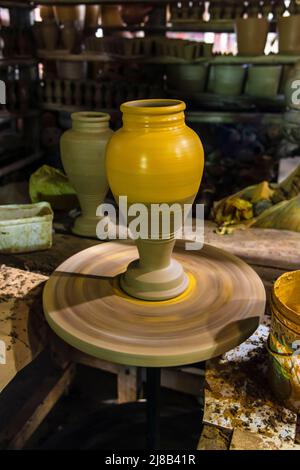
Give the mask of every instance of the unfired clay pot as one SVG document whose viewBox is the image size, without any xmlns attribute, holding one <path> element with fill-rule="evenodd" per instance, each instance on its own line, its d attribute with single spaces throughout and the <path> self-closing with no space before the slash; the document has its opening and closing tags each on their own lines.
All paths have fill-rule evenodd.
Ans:
<svg viewBox="0 0 300 470">
<path fill-rule="evenodd" d="M 130 25 L 136 25 L 140 24 L 145 21 L 146 18 L 153 8 L 153 6 L 150 6 L 146 4 L 129 4 L 121 5 L 120 10 L 120 15 L 125 24 Z"/>
<path fill-rule="evenodd" d="M 169 206 L 176 202 L 181 206 L 185 203 L 192 203 L 198 191 L 203 173 L 204 157 L 202 144 L 196 133 L 186 126 L 184 114 L 185 104 L 178 100 L 167 100 L 151 99 L 124 103 L 121 107 L 123 114 L 123 127 L 112 136 L 107 147 L 106 158 L 106 166 L 109 185 L 118 204 L 120 196 L 126 196 L 129 209 L 134 203 L 142 203 L 150 210 L 151 204 L 165 203 Z M 174 222 L 169 229 L 159 226 L 159 232 L 155 238 L 151 233 L 151 221 L 147 227 L 147 234 L 135 241 L 141 258 L 129 264 L 121 279 L 121 288 L 131 296 L 147 300 L 163 300 L 176 297 L 186 290 L 189 284 L 189 280 L 180 263 L 171 258 L 174 243 L 174 230 L 179 228 Z"/>
<path fill-rule="evenodd" d="M 55 21 L 53 20 L 44 20 L 41 24 L 41 29 L 43 37 L 43 41 L 46 49 L 49 50 L 55 50 L 57 46 L 59 37 L 59 29 Z"/>
<path fill-rule="evenodd" d="M 118 5 L 102 5 L 101 8 L 101 25 L 105 27 L 116 26 L 122 26 L 123 24 L 120 14 L 120 9 Z"/>
<path fill-rule="evenodd" d="M 88 28 L 94 28 L 98 26 L 98 24 L 100 13 L 100 5 L 86 5 L 85 20 L 85 27 Z"/>
<path fill-rule="evenodd" d="M 76 219 L 73 231 L 75 234 L 92 237 L 96 237 L 96 226 L 100 219 L 96 215 L 97 207 L 103 202 L 108 190 L 108 184 L 106 176 L 104 159 L 107 142 L 113 132 L 109 127 L 110 115 L 98 112 L 79 112 L 72 114 L 72 128 L 64 133 L 61 138 L 60 145 L 62 162 L 67 175 L 72 185 L 77 193 L 81 208 L 82 215 Z"/>
<path fill-rule="evenodd" d="M 266 41 L 269 29 L 269 24 L 267 18 L 238 18 L 236 21 L 236 29 L 238 52 L 239 55 L 252 56 L 263 55 L 266 43 Z"/>
<path fill-rule="evenodd" d="M 62 41 L 64 48 L 70 51 L 74 48 L 76 42 L 77 32 L 76 27 L 72 24 L 64 24 L 62 29 L 61 36 Z"/>
<path fill-rule="evenodd" d="M 278 19 L 279 46 L 279 52 L 282 54 L 300 54 L 300 15 L 293 15 L 286 17 L 282 17 Z"/>
<path fill-rule="evenodd" d="M 52 6 L 48 6 L 44 5 L 45 6 L 40 6 L 40 15 L 42 20 L 45 20 L 54 19 L 54 14 Z"/>
<path fill-rule="evenodd" d="M 84 23 L 85 13 L 85 5 L 77 5 L 75 6 L 54 6 L 53 8 L 55 16 L 57 22 L 62 24 L 69 23 L 73 23 L 75 22 L 82 25 Z"/>
</svg>

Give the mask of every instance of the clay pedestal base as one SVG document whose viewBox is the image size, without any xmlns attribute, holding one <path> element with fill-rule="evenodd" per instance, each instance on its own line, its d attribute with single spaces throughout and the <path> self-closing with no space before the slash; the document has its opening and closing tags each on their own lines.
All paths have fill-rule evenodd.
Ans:
<svg viewBox="0 0 300 470">
<path fill-rule="evenodd" d="M 82 236 L 93 238 L 97 238 L 96 232 L 96 228 L 98 223 L 101 219 L 98 217 L 88 217 L 80 216 L 75 219 L 74 225 L 72 229 L 72 232 L 77 235 Z"/>
<path fill-rule="evenodd" d="M 139 259 L 135 260 L 129 264 L 126 272 L 121 276 L 120 281 L 121 286 L 124 291 L 131 296 L 140 299 L 152 301 L 156 300 L 158 301 L 170 299 L 177 297 L 185 291 L 189 284 L 188 276 L 184 271 L 182 265 L 171 256 L 175 243 L 175 239 L 167 240 L 141 240 L 136 241 L 139 254 Z"/>
</svg>

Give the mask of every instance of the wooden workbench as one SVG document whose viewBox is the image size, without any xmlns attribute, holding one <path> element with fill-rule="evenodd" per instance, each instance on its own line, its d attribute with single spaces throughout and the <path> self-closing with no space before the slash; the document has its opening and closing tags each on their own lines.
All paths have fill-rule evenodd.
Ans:
<svg viewBox="0 0 300 470">
<path fill-rule="evenodd" d="M 52 335 L 44 322 L 41 313 L 41 296 L 43 283 L 56 267 L 73 254 L 99 243 L 99 240 L 80 238 L 72 235 L 56 233 L 53 239 L 53 247 L 48 251 L 25 254 L 0 254 L 0 335 L 7 335 L 9 342 L 6 354 L 10 364 L 0 365 L 6 374 L 2 374 L 2 389 L 12 380 L 16 373 L 24 367 L 44 348 L 51 342 L 54 346 L 57 362 L 61 364 L 63 373 L 61 377 L 54 380 L 57 393 L 53 400 L 53 393 L 48 401 L 50 390 L 44 389 L 43 402 L 47 404 L 37 416 L 35 426 L 21 426 L 17 439 L 6 434 L 6 440 L 15 448 L 21 447 L 36 427 L 46 415 L 71 379 L 73 372 L 70 365 L 77 362 L 110 371 L 118 375 L 119 395 L 119 402 L 135 400 L 137 395 L 138 374 L 136 368 L 113 365 L 82 354 L 75 350 L 66 346 Z M 256 229 L 237 231 L 231 235 L 220 236 L 214 233 L 215 227 L 209 222 L 205 227 L 205 242 L 226 250 L 246 260 L 261 277 L 266 289 L 268 298 L 272 284 L 283 272 L 300 268 L 300 234 L 294 232 Z M 166 368 L 162 375 L 162 385 L 189 393 L 197 394 L 204 382 L 203 373 L 198 369 L 191 367 L 171 371 Z M 199 448 L 210 448 L 216 443 L 215 430 L 204 425 L 204 431 Z M 243 438 L 243 429 L 236 429 L 233 437 L 230 433 L 230 441 L 227 447 L 238 448 L 234 442 Z M 207 378 L 216 376 L 215 371 L 219 369 L 218 362 L 210 361 L 206 372 Z M 214 426 L 215 413 L 211 413 L 206 421 L 208 426 Z M 231 426 L 222 428 L 216 419 L 216 427 L 225 434 Z M 34 336 L 31 323 L 33 317 L 36 323 Z M 18 315 L 23 320 L 18 324 L 15 320 Z M 267 301 L 266 315 L 269 315 L 269 305 Z M 17 330 L 22 325 L 21 337 Z M 291 427 L 295 426 L 291 417 Z M 33 400 L 32 407 L 38 403 Z M 28 407 L 25 412 L 30 415 Z M 233 444 L 230 443 L 234 436 Z"/>
</svg>

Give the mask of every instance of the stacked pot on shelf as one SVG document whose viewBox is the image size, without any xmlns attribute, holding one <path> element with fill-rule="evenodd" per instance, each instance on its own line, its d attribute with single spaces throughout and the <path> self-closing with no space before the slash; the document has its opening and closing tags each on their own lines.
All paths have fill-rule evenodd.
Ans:
<svg viewBox="0 0 300 470">
<path fill-rule="evenodd" d="M 68 53 L 78 52 L 81 50 L 82 34 L 83 29 L 87 30 L 98 26 L 100 11 L 100 6 L 96 5 L 75 5 L 73 6 L 41 6 L 40 9 L 41 22 L 35 22 L 33 29 L 37 49 L 41 50 L 46 49 L 49 53 L 59 50 Z M 57 72 L 59 77 L 63 79 L 85 79 L 87 68 L 86 62 L 74 61 L 57 61 Z"/>
<path fill-rule="evenodd" d="M 159 37 L 151 36 L 152 37 L 137 38 L 109 37 L 98 38 L 94 36 L 88 36 L 85 41 L 85 51 L 91 53 L 115 55 L 119 55 L 128 58 L 139 56 L 145 58 L 155 58 L 166 59 L 171 57 L 188 61 L 192 61 L 202 57 L 208 57 L 212 56 L 212 52 L 213 44 L 196 41 L 180 39 L 176 39 L 158 36 Z"/>
<path fill-rule="evenodd" d="M 75 6 L 44 6 L 40 7 L 41 22 L 35 22 L 33 26 L 33 31 L 38 49 L 45 49 L 49 51 L 57 50 L 59 48 L 64 49 L 70 52 L 74 49 L 79 39 L 80 32 L 85 25 L 85 21 L 94 24 L 95 19 L 92 13 L 97 13 L 97 10 L 91 10 L 91 6 L 87 7 L 83 5 L 79 5 Z"/>
<path fill-rule="evenodd" d="M 253 11 L 257 15 L 246 18 L 237 18 L 235 25 L 238 51 L 238 55 L 245 58 L 244 64 L 229 63 L 219 64 L 212 64 L 208 67 L 206 63 L 184 64 L 179 66 L 174 64 L 167 67 L 167 82 L 169 88 L 191 94 L 207 92 L 227 96 L 238 96 L 244 94 L 251 97 L 260 98 L 274 98 L 279 94 L 284 93 L 285 84 L 293 67 L 289 65 L 271 64 L 257 64 L 247 65 L 247 59 L 258 56 L 263 56 L 269 30 L 269 20 L 265 17 L 259 16 Z M 280 16 L 278 23 L 279 53 L 286 55 L 300 55 L 300 15 Z"/>
</svg>

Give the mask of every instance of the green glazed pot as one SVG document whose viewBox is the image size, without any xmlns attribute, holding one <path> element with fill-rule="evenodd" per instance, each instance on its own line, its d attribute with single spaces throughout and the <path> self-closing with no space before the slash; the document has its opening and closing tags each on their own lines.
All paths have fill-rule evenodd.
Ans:
<svg viewBox="0 0 300 470">
<path fill-rule="evenodd" d="M 285 101 L 288 108 L 295 109 L 299 111 L 300 107 L 299 101 L 300 95 L 299 91 L 300 89 L 300 61 L 295 64 L 295 65 L 290 71 L 284 87 Z"/>
<path fill-rule="evenodd" d="M 246 86 L 245 93 L 250 96 L 265 98 L 271 98 L 276 97 L 279 89 L 280 80 L 282 72 L 282 66 L 266 66 L 254 65 L 249 67 L 248 72 L 248 76 Z"/>
<path fill-rule="evenodd" d="M 284 66 L 283 64 L 283 69 L 281 78 L 279 90 L 279 94 L 285 94 L 287 83 L 289 80 L 292 73 L 293 73 L 294 65 L 289 64 L 285 64 Z"/>
<path fill-rule="evenodd" d="M 243 90 L 244 81 L 245 75 L 245 69 L 244 65 L 215 65 L 211 67 L 209 83 L 209 89 L 212 93 L 229 96 L 237 96 L 242 94 Z"/>
<path fill-rule="evenodd" d="M 103 201 L 108 191 L 108 185 L 105 168 L 105 152 L 107 143 L 113 132 L 109 127 L 109 121 L 110 117 L 107 113 L 93 112 L 79 112 L 71 114 L 72 122 L 72 128 L 64 133 L 61 138 L 60 144 L 62 161 L 66 173 L 77 194 L 80 203 L 82 214 L 76 219 L 73 231 L 75 234 L 83 236 L 96 237 L 96 226 L 100 219 L 96 215 L 97 208 Z"/>
<path fill-rule="evenodd" d="M 208 68 L 206 64 L 176 64 L 167 66 L 167 81 L 169 89 L 173 89 L 186 92 L 187 93 L 200 93 L 204 91 L 206 83 Z"/>
</svg>

